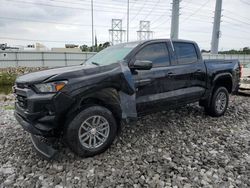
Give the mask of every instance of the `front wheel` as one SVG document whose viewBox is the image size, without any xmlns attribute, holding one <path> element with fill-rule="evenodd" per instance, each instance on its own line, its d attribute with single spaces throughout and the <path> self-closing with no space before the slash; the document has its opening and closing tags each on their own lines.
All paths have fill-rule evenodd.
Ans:
<svg viewBox="0 0 250 188">
<path fill-rule="evenodd" d="M 228 90 L 224 87 L 218 87 L 215 89 L 214 90 L 212 98 L 210 105 L 210 106 L 205 107 L 205 111 L 210 115 L 214 117 L 219 117 L 223 115 L 226 111 L 228 106 L 229 100 L 229 95 Z"/>
<path fill-rule="evenodd" d="M 64 133 L 65 140 L 71 150 L 80 156 L 84 157 L 88 157 L 96 155 L 101 153 L 105 151 L 112 143 L 116 136 L 117 130 L 117 124 L 115 119 L 112 114 L 107 108 L 100 106 L 92 106 L 87 108 L 82 111 L 68 124 Z"/>
</svg>

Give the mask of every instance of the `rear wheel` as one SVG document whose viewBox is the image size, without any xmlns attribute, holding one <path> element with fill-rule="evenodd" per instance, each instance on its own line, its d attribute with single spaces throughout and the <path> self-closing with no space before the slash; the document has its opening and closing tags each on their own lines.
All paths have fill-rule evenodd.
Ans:
<svg viewBox="0 0 250 188">
<path fill-rule="evenodd" d="M 218 117 L 222 116 L 226 112 L 228 105 L 229 99 L 229 95 L 228 90 L 224 87 L 217 87 L 216 89 L 215 87 L 212 98 L 210 105 L 210 106 L 205 107 L 205 111 L 210 115 L 214 117 Z"/>
<path fill-rule="evenodd" d="M 74 152 L 80 156 L 87 157 L 93 156 L 101 153 L 105 151 L 112 143 L 116 136 L 117 130 L 117 124 L 112 114 L 108 109 L 101 106 L 92 106 L 87 108 L 82 111 L 70 122 L 66 128 L 64 135 L 67 143 L 70 148 Z"/>
</svg>

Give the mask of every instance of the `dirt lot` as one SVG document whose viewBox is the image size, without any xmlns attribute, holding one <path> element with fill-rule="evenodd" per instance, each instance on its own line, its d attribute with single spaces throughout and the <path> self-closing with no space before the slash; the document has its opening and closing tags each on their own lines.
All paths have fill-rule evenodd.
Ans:
<svg viewBox="0 0 250 188">
<path fill-rule="evenodd" d="M 13 116 L 13 101 L 0 102 L 0 187 L 114 187 L 202 187 L 250 187 L 250 97 L 244 96 L 232 96 L 229 109 L 225 116 L 220 118 L 212 118 L 204 114 L 203 109 L 196 104 L 187 106 L 180 109 L 155 114 L 141 118 L 136 124 L 123 126 L 123 132 L 109 150 L 98 156 L 91 158 L 83 159 L 79 158 L 73 154 L 67 148 L 62 148 L 60 152 L 57 160 L 50 162 L 40 159 L 32 149 L 32 145 L 28 134 L 18 125 Z"/>
</svg>

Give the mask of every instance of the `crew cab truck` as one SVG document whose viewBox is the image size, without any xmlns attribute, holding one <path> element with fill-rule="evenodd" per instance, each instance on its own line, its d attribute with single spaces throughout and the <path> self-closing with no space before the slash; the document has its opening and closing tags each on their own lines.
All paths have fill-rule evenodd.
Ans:
<svg viewBox="0 0 250 188">
<path fill-rule="evenodd" d="M 50 138 L 58 138 L 67 144 L 70 149 L 80 156 L 87 157 L 96 155 L 106 150 L 113 142 L 123 122 L 135 121 L 138 117 L 164 109 L 168 109 L 195 102 L 203 106 L 207 114 L 216 117 L 222 116 L 227 110 L 229 99 L 229 94 L 237 91 L 241 74 L 239 60 L 203 60 L 198 46 L 194 41 L 158 39 L 136 42 L 125 43 L 109 47 L 98 53 L 81 65 L 51 69 L 24 75 L 17 78 L 14 89 L 16 95 L 15 112 L 15 117 L 22 127 L 31 134 L 31 140 L 38 153 L 47 158 L 52 158 L 57 151 L 50 142 L 43 142 L 44 138 L 51 140 Z"/>
</svg>

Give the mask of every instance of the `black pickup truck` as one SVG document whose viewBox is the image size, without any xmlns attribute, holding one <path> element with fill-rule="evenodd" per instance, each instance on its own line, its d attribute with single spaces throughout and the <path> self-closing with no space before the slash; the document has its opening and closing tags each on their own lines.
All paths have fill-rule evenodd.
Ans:
<svg viewBox="0 0 250 188">
<path fill-rule="evenodd" d="M 206 113 L 212 116 L 218 117 L 223 115 L 227 108 L 229 100 L 229 94 L 237 91 L 241 74 L 240 63 L 236 60 L 203 60 L 199 48 L 196 43 L 191 41 L 161 39 L 138 42 L 124 43 L 107 48 L 93 56 L 82 65 L 58 68 L 27 74 L 17 78 L 14 89 L 16 95 L 15 116 L 24 129 L 30 133 L 32 142 L 37 151 L 45 157 L 50 158 L 57 152 L 51 144 L 43 139 L 58 138 L 66 143 L 77 155 L 86 157 L 93 156 L 106 150 L 113 142 L 123 122 L 134 121 L 140 116 L 164 109 L 169 109 L 190 103 L 197 102 L 204 107 Z"/>
</svg>

